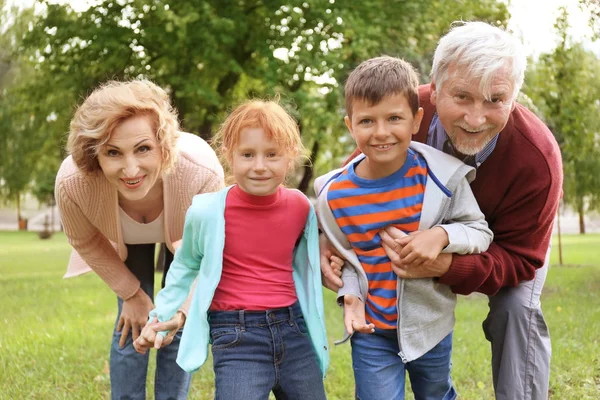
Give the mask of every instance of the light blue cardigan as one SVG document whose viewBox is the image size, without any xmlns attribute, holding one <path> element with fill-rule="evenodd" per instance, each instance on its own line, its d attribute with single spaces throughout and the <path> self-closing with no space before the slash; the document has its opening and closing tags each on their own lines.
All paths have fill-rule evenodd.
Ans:
<svg viewBox="0 0 600 400">
<path fill-rule="evenodd" d="M 170 320 L 186 299 L 196 278 L 197 282 L 181 340 L 177 362 L 185 371 L 194 372 L 204 364 L 208 355 L 209 333 L 208 310 L 221 277 L 225 230 L 225 202 L 230 186 L 217 192 L 203 194 L 195 196 L 186 216 L 182 241 L 167 274 L 165 287 L 156 295 L 155 308 L 150 314 L 150 319 L 157 318 L 160 322 Z M 325 326 L 319 257 L 317 220 L 312 203 L 303 235 L 295 249 L 293 260 L 293 277 L 299 302 L 308 328 L 310 338 L 317 354 L 322 372 L 324 376 L 329 363 L 328 347 Z"/>
</svg>

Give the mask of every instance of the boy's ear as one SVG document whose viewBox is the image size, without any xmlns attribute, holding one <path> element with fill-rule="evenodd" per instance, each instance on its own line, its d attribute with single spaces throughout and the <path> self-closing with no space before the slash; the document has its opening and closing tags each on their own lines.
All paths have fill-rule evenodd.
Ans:
<svg viewBox="0 0 600 400">
<path fill-rule="evenodd" d="M 353 136 L 353 132 L 351 120 L 347 115 L 344 117 L 344 121 L 348 129 L 352 136 Z"/>
<path fill-rule="evenodd" d="M 423 107 L 419 107 L 419 108 L 414 116 L 413 123 L 413 135 L 417 134 L 419 130 L 424 113 Z"/>
</svg>

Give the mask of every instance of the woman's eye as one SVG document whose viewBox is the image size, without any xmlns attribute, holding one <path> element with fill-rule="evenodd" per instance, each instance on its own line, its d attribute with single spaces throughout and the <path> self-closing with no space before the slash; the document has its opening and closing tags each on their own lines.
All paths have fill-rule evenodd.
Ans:
<svg viewBox="0 0 600 400">
<path fill-rule="evenodd" d="M 107 155 L 110 157 L 115 157 L 119 155 L 119 152 L 118 151 L 113 149 L 110 149 L 107 151 Z"/>
<path fill-rule="evenodd" d="M 138 148 L 138 152 L 142 153 L 146 153 L 146 152 L 150 151 L 150 147 L 148 146 L 142 146 Z"/>
</svg>

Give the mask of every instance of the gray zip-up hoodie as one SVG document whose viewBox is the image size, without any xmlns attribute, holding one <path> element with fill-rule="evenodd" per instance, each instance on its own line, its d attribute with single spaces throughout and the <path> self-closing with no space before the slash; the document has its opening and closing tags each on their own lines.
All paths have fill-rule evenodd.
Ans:
<svg viewBox="0 0 600 400">
<path fill-rule="evenodd" d="M 464 254 L 485 252 L 494 238 L 471 191 L 469 184 L 475 177 L 475 169 L 463 163 L 455 158 L 429 146 L 412 141 L 410 148 L 421 154 L 427 162 L 428 174 L 419 226 L 419 231 L 439 226 L 446 230 L 450 243 L 442 252 Z M 456 302 L 456 296 L 448 286 L 438 283 L 436 279 L 398 279 L 397 288 L 397 302 L 398 316 L 397 327 L 400 356 L 405 363 L 417 359 L 430 350 L 451 332 L 455 321 L 454 310 Z M 343 270 L 342 278 L 344 285 L 338 292 L 338 303 L 343 304 L 343 295 L 356 295 L 364 304 L 368 290 L 368 281 L 363 268 L 345 235 L 338 226 L 327 201 L 327 195 L 330 184 L 348 166 L 363 158 L 362 153 L 343 168 L 335 170 L 316 179 L 314 185 L 318 197 L 317 204 L 317 213 L 321 228 L 332 244 L 346 260 Z M 347 332 L 342 342 L 350 338 Z"/>
</svg>

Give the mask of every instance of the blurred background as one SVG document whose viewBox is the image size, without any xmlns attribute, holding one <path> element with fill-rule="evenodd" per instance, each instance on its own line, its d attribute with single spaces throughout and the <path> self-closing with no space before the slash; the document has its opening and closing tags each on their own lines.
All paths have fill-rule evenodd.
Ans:
<svg viewBox="0 0 600 400">
<path fill-rule="evenodd" d="M 343 82 L 353 67 L 367 58 L 383 54 L 398 56 L 410 61 L 420 72 L 423 84 L 428 81 L 433 51 L 440 36 L 457 20 L 482 20 L 509 29 L 523 41 L 530 60 L 526 81 L 520 99 L 549 125 L 562 148 L 565 176 L 565 228 L 569 231 L 599 230 L 595 211 L 600 210 L 600 40 L 600 6 L 597 0 L 525 0 L 519 1 L 485 0 L 207 0 L 0 0 L 0 203 L 0 229 L 42 229 L 45 224 L 59 228 L 58 218 L 51 211 L 55 174 L 64 156 L 65 139 L 75 107 L 100 83 L 110 79 L 147 78 L 166 88 L 178 110 L 183 129 L 209 140 L 226 114 L 238 103 L 250 97 L 270 97 L 279 92 L 284 103 L 297 119 L 312 162 L 299 169 L 290 183 L 311 196 L 312 178 L 338 165 L 354 148 L 344 125 Z"/>
</svg>

